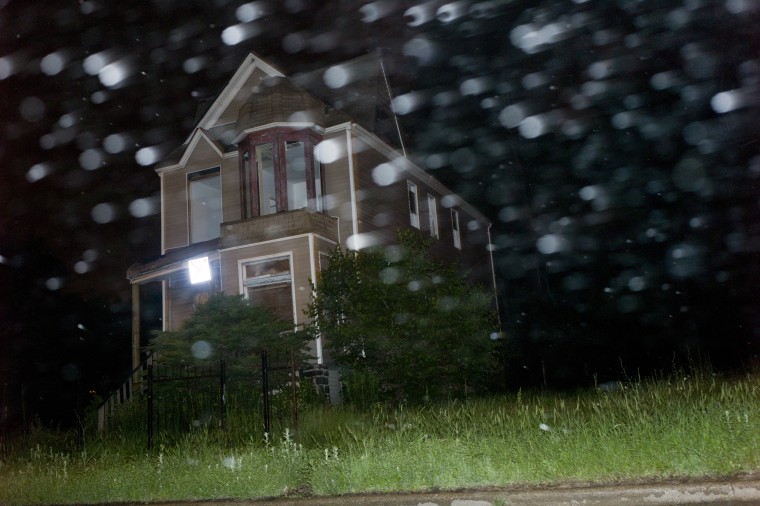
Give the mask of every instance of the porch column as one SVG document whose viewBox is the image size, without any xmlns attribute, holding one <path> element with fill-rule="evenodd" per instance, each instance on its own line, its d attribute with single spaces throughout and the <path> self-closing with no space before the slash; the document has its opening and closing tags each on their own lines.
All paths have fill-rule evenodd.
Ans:
<svg viewBox="0 0 760 506">
<path fill-rule="evenodd" d="M 137 283 L 133 283 L 132 286 L 132 368 L 133 370 L 140 366 L 141 361 L 140 344 L 140 336 L 141 332 L 140 325 L 140 285 Z"/>
</svg>

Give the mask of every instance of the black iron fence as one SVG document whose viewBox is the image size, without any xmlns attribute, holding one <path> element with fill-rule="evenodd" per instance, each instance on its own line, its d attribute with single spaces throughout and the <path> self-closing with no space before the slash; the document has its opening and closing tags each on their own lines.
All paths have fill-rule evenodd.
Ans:
<svg viewBox="0 0 760 506">
<path fill-rule="evenodd" d="M 233 425 L 232 430 L 236 433 L 271 433 L 273 420 L 296 430 L 298 422 L 298 374 L 295 353 L 274 354 L 263 351 L 260 356 L 260 362 L 250 361 L 218 362 L 201 365 L 187 365 L 165 364 L 155 361 L 147 367 L 146 386 L 146 397 L 147 439 L 149 448 L 153 447 L 157 439 L 168 442 L 195 430 L 229 430 L 228 418 Z"/>
</svg>

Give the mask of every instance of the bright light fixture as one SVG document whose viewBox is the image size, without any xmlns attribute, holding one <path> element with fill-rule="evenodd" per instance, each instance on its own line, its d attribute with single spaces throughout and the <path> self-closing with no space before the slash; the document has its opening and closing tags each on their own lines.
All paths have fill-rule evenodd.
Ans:
<svg viewBox="0 0 760 506">
<path fill-rule="evenodd" d="M 189 260 L 188 261 L 188 271 L 191 284 L 195 284 L 210 281 L 211 279 L 211 272 L 208 257 L 201 257 Z"/>
</svg>

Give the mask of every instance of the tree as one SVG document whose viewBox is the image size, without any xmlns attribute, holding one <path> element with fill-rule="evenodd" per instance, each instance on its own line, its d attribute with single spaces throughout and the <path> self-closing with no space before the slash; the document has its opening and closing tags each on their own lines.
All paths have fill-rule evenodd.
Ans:
<svg viewBox="0 0 760 506">
<path fill-rule="evenodd" d="M 332 357 L 344 370 L 344 380 L 350 387 L 352 379 L 368 375 L 378 381 L 380 397 L 402 401 L 415 401 L 461 395 L 482 390 L 493 377 L 496 369 L 496 345 L 489 337 L 496 328 L 496 316 L 492 295 L 478 287 L 468 284 L 455 266 L 437 261 L 429 254 L 430 240 L 414 231 L 401 231 L 398 246 L 356 251 L 333 250 L 328 265 L 321 273 L 309 310 L 315 325 L 324 336 Z"/>
<path fill-rule="evenodd" d="M 220 292 L 209 297 L 208 301 L 199 306 L 194 313 L 178 331 L 157 331 L 149 349 L 160 354 L 162 361 L 181 363 L 189 363 L 223 359 L 232 365 L 244 366 L 255 362 L 261 350 L 280 352 L 293 348 L 298 349 L 303 348 L 307 337 L 304 332 L 293 333 L 293 324 L 277 319 L 267 308 L 252 305 L 242 296 L 230 296 Z"/>
</svg>

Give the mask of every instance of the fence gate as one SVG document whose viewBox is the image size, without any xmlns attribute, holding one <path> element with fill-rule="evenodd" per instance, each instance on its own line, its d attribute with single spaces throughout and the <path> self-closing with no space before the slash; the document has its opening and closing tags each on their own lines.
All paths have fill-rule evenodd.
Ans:
<svg viewBox="0 0 760 506">
<path fill-rule="evenodd" d="M 159 434 L 164 438 L 178 437 L 193 430 L 218 428 L 224 430 L 228 429 L 228 409 L 234 414 L 230 423 L 238 424 L 232 429 L 237 432 L 271 433 L 273 420 L 294 430 L 298 424 L 298 397 L 297 388 L 298 376 L 294 352 L 274 354 L 263 351 L 259 368 L 250 364 L 244 367 L 228 364 L 224 361 L 200 365 L 168 365 L 155 361 L 148 365 L 146 379 L 147 435 L 148 449 L 152 448 Z"/>
</svg>

